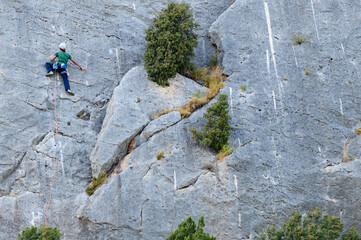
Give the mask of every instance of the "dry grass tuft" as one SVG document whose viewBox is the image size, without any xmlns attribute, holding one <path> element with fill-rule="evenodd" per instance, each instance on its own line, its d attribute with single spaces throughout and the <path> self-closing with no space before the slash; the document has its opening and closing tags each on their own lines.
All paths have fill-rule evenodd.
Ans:
<svg viewBox="0 0 361 240">
<path fill-rule="evenodd" d="M 206 97 L 204 95 L 202 98 L 194 97 L 189 100 L 185 105 L 176 109 L 177 110 L 179 111 L 183 119 L 191 115 L 191 113 L 200 108 L 208 102 Z"/>
<path fill-rule="evenodd" d="M 164 109 L 157 113 L 153 118 L 153 120 L 161 116 L 171 112 L 172 111 L 176 110 L 171 108 L 167 108 L 165 109 Z"/>
<path fill-rule="evenodd" d="M 357 128 L 356 130 L 356 134 L 359 135 L 361 135 L 361 128 Z"/>
<path fill-rule="evenodd" d="M 136 138 L 135 136 L 132 141 L 130 143 L 127 150 L 127 154 L 131 153 L 133 150 L 135 146 L 135 142 Z"/>
<path fill-rule="evenodd" d="M 161 151 L 156 154 L 157 161 L 158 160 L 159 160 L 163 158 L 164 158 L 165 152 L 164 150 Z"/>
<path fill-rule="evenodd" d="M 159 117 L 172 111 L 179 111 L 183 119 L 184 118 L 189 117 L 194 111 L 200 108 L 206 104 L 214 98 L 218 94 L 219 90 L 223 87 L 223 83 L 226 78 L 222 72 L 222 68 L 218 66 L 211 68 L 204 68 L 205 72 L 206 73 L 202 73 L 205 81 L 205 85 L 208 89 L 207 93 L 201 97 L 197 94 L 193 97 L 184 105 L 180 107 L 172 109 L 168 108 L 169 109 L 164 109 L 155 115 L 154 118 L 155 119 Z"/>
<path fill-rule="evenodd" d="M 350 140 L 347 144 L 347 142 L 350 136 L 348 136 L 345 141 L 344 143 L 343 154 L 343 158 L 342 162 L 343 162 L 347 163 L 349 158 L 348 155 L 348 150 L 350 146 L 355 139 Z"/>
</svg>

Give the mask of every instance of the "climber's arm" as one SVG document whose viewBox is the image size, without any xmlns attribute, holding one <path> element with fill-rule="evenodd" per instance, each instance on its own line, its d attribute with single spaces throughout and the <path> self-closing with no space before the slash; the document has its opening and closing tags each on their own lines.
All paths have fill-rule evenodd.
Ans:
<svg viewBox="0 0 361 240">
<path fill-rule="evenodd" d="M 56 56 L 54 55 L 50 57 L 50 60 L 53 61 L 55 60 Z"/>
<path fill-rule="evenodd" d="M 72 58 L 70 60 L 76 65 L 81 69 L 79 70 L 83 70 L 83 69 L 79 64 L 79 63 Z"/>
</svg>

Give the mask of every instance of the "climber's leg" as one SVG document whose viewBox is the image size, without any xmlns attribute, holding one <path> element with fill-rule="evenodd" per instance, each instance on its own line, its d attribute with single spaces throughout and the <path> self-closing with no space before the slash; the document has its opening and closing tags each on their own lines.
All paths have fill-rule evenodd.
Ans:
<svg viewBox="0 0 361 240">
<path fill-rule="evenodd" d="M 54 74 L 53 63 L 51 62 L 47 62 L 46 61 L 45 66 L 47 70 L 47 72 L 46 76 L 52 76 Z"/>
<path fill-rule="evenodd" d="M 66 92 L 72 95 L 75 95 L 71 92 L 70 87 L 70 86 L 68 78 L 66 69 L 60 69 L 60 73 L 63 79 L 64 84 Z"/>
<path fill-rule="evenodd" d="M 65 69 L 61 69 L 60 72 L 61 75 L 64 83 L 65 89 L 66 90 L 70 89 L 70 86 L 66 70 Z"/>
</svg>

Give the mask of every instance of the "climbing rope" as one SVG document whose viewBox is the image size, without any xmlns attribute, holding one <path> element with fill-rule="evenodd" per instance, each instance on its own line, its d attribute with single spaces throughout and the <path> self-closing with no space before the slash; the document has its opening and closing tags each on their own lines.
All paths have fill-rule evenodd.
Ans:
<svg viewBox="0 0 361 240">
<path fill-rule="evenodd" d="M 57 74 L 55 70 L 54 79 L 54 108 L 55 122 L 55 126 L 56 144 L 56 159 L 55 166 L 54 170 L 52 183 L 50 191 L 49 198 L 45 213 L 45 228 L 47 225 L 47 215 L 50 204 L 51 201 L 53 188 L 55 180 L 57 165 L 60 151 L 58 141 L 58 130 L 56 105 L 56 76 Z"/>
</svg>

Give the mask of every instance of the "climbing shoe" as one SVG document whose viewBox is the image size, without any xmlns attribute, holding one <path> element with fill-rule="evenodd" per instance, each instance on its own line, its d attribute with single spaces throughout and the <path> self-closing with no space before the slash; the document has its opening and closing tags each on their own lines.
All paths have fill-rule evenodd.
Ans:
<svg viewBox="0 0 361 240">
<path fill-rule="evenodd" d="M 49 77 L 54 75 L 54 73 L 55 72 L 51 71 L 47 73 L 46 76 Z"/>
<path fill-rule="evenodd" d="M 69 89 L 67 89 L 66 92 L 71 95 L 73 96 L 75 94 Z"/>
</svg>

